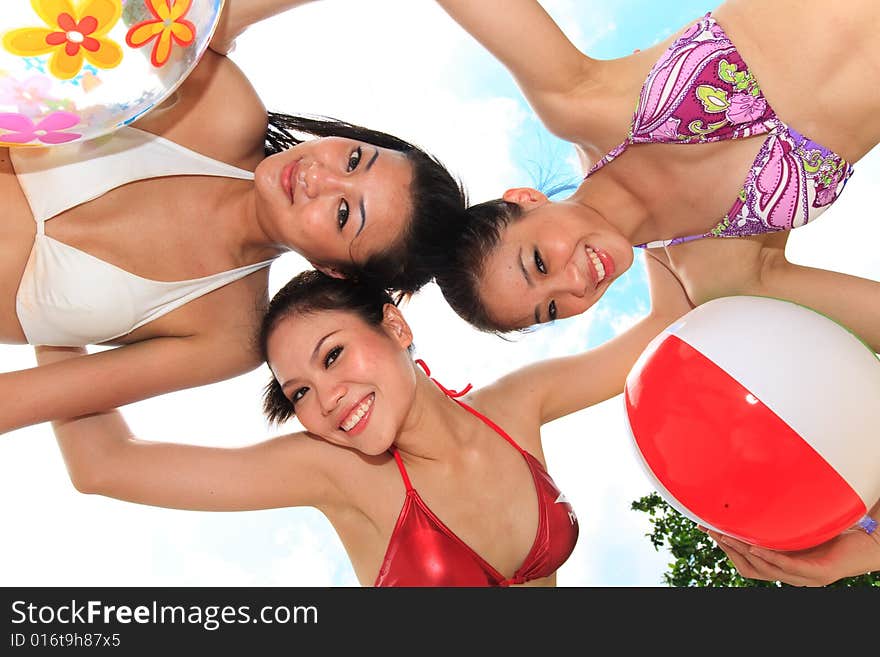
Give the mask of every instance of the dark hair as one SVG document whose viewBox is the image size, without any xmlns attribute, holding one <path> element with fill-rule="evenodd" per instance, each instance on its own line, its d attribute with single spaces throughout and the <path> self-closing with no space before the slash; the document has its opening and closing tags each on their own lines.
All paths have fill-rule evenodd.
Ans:
<svg viewBox="0 0 880 657">
<path fill-rule="evenodd" d="M 454 241 L 457 231 L 466 221 L 467 195 L 461 183 L 435 158 L 416 146 L 391 135 L 327 117 L 308 118 L 270 112 L 264 152 L 267 156 L 284 150 L 302 142 L 295 134 L 307 134 L 317 137 L 338 136 L 368 143 L 403 153 L 412 167 L 413 179 L 410 186 L 411 202 L 411 219 L 396 244 L 383 252 L 370 257 L 368 261 L 357 267 L 333 262 L 347 277 L 360 278 L 398 292 L 400 297 L 412 294 L 430 281 Z"/>
<path fill-rule="evenodd" d="M 522 206 L 496 198 L 473 206 L 467 209 L 468 221 L 460 232 L 456 244 L 449 252 L 445 261 L 436 274 L 436 281 L 447 302 L 460 317 L 481 331 L 500 333 L 510 331 L 514 328 L 502 326 L 489 317 L 480 296 L 481 278 L 484 272 L 485 259 L 496 247 L 505 228 L 523 214 Z"/>
<path fill-rule="evenodd" d="M 300 315 L 323 311 L 340 310 L 354 313 L 371 326 L 378 326 L 383 322 L 385 304 L 394 302 L 385 289 L 379 286 L 356 280 L 334 278 L 314 270 L 307 270 L 294 277 L 273 296 L 263 317 L 258 336 L 258 346 L 263 360 L 268 361 L 267 346 L 269 337 L 280 322 L 291 315 Z M 263 398 L 263 410 L 271 424 L 283 423 L 295 414 L 293 405 L 282 391 L 280 383 L 274 377 L 264 389 Z"/>
</svg>

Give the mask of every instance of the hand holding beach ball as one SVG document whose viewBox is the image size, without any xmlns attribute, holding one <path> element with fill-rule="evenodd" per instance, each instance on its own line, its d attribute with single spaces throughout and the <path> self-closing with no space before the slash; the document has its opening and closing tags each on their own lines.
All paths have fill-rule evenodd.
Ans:
<svg viewBox="0 0 880 657">
<path fill-rule="evenodd" d="M 624 391 L 627 418 L 636 451 L 656 489 L 672 507 L 699 524 L 745 542 L 776 550 L 799 550 L 819 545 L 855 525 L 880 498 L 880 362 L 874 352 L 849 330 L 811 309 L 786 301 L 763 297 L 739 296 L 712 300 L 690 311 L 651 342 L 629 374 Z"/>
<path fill-rule="evenodd" d="M 0 4 L 0 146 L 13 147 L 46 146 L 95 138 L 132 122 L 166 99 L 190 73 L 204 52 L 217 25 L 224 0 L 3 0 Z"/>
</svg>

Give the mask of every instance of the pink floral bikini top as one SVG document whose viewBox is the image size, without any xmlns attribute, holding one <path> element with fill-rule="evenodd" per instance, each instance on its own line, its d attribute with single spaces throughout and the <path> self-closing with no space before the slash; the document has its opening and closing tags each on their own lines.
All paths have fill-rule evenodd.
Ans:
<svg viewBox="0 0 880 657">
<path fill-rule="evenodd" d="M 797 228 L 816 218 L 837 198 L 853 171 L 853 167 L 837 154 L 800 134 L 781 120 L 770 106 L 744 61 L 726 34 L 709 13 L 679 36 L 652 69 L 642 89 L 628 138 L 591 167 L 587 177 L 619 156 L 630 144 L 641 143 L 693 144 L 744 138 L 767 133 L 767 137 L 748 172 L 744 185 L 726 216 L 707 233 L 636 245 L 642 247 L 667 246 L 705 237 L 737 237 Z"/>
</svg>

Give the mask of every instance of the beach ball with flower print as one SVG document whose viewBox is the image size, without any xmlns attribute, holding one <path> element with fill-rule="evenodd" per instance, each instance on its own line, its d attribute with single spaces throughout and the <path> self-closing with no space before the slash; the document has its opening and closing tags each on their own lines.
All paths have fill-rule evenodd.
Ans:
<svg viewBox="0 0 880 657">
<path fill-rule="evenodd" d="M 0 147 L 40 147 L 91 139 L 133 122 L 167 99 L 191 72 L 206 49 L 218 22 L 224 0 L 0 0 Z"/>
<path fill-rule="evenodd" d="M 874 351 L 846 327 L 809 308 L 784 300 L 753 296 L 734 296 L 715 299 L 700 305 L 667 328 L 649 344 L 627 377 L 624 392 L 626 416 L 637 454 L 655 488 L 672 507 L 699 524 L 751 544 L 778 550 L 799 550 L 819 545 L 857 524 L 880 498 L 880 361 Z"/>
</svg>

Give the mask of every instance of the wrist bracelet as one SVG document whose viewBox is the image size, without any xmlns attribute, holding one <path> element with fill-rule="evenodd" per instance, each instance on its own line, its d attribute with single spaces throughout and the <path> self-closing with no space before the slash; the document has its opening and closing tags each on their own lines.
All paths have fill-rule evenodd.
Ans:
<svg viewBox="0 0 880 657">
<path fill-rule="evenodd" d="M 873 518 L 869 515 L 865 515 L 858 521 L 857 526 L 864 530 L 866 534 L 870 535 L 874 534 L 878 527 L 878 521 Z"/>
</svg>

